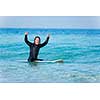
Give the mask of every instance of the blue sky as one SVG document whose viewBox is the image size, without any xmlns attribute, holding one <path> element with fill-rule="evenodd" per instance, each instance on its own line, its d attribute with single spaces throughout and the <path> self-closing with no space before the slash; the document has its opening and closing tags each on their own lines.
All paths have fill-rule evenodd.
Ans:
<svg viewBox="0 0 100 100">
<path fill-rule="evenodd" d="M 0 27 L 3 28 L 7 28 L 5 27 L 10 28 L 100 28 L 100 16 L 0 16 Z"/>
</svg>

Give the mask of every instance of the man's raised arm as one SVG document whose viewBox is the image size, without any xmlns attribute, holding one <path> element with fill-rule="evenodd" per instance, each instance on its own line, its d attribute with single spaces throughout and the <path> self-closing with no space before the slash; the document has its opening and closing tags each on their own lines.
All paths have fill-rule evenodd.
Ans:
<svg viewBox="0 0 100 100">
<path fill-rule="evenodd" d="M 32 43 L 28 41 L 28 36 L 27 38 L 28 32 L 25 32 L 25 36 L 24 40 L 26 44 L 30 46 Z"/>
<path fill-rule="evenodd" d="M 45 43 L 44 41 L 41 45 L 41 47 L 44 47 L 48 42 L 50 37 L 49 33 L 45 41 Z"/>
</svg>

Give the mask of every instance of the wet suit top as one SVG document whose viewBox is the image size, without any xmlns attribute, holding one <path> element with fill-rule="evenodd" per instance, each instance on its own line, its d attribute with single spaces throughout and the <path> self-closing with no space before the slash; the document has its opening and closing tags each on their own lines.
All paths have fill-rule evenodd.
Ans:
<svg viewBox="0 0 100 100">
<path fill-rule="evenodd" d="M 41 60 L 43 59 L 38 59 L 38 56 L 39 50 L 42 46 L 43 48 L 48 42 L 49 38 L 48 36 L 44 43 L 37 45 L 34 44 L 36 43 L 32 43 L 28 41 L 27 35 L 25 35 L 25 39 L 24 39 L 26 44 L 30 47 L 30 54 L 28 60 L 30 62 L 32 62 L 36 60 Z"/>
</svg>

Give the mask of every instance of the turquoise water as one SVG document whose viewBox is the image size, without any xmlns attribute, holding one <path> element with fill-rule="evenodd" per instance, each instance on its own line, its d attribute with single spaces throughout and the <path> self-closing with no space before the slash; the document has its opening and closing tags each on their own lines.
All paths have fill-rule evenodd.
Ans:
<svg viewBox="0 0 100 100">
<path fill-rule="evenodd" d="M 100 30 L 86 29 L 0 29 L 0 82 L 27 82 L 38 83 L 36 82 L 42 83 L 46 82 L 55 83 L 55 82 L 60 83 L 89 83 L 100 82 Z M 41 48 L 39 56 L 39 58 L 43 58 L 44 60 L 48 60 L 63 59 L 65 63 L 31 63 L 23 62 L 24 59 L 25 61 L 28 57 L 29 50 L 28 46 L 24 43 L 24 34 L 25 30 L 29 32 L 29 39 L 31 42 L 33 41 L 35 36 L 38 35 L 41 37 L 43 43 L 48 33 L 52 34 L 49 42 L 48 45 L 43 48 Z"/>
</svg>

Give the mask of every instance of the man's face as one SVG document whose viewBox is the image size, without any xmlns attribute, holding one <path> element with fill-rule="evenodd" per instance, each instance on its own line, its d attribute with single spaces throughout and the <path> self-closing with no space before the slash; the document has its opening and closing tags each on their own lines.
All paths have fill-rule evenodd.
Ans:
<svg viewBox="0 0 100 100">
<path fill-rule="evenodd" d="M 39 38 L 36 38 L 35 41 L 35 43 L 37 46 L 40 42 Z"/>
</svg>

